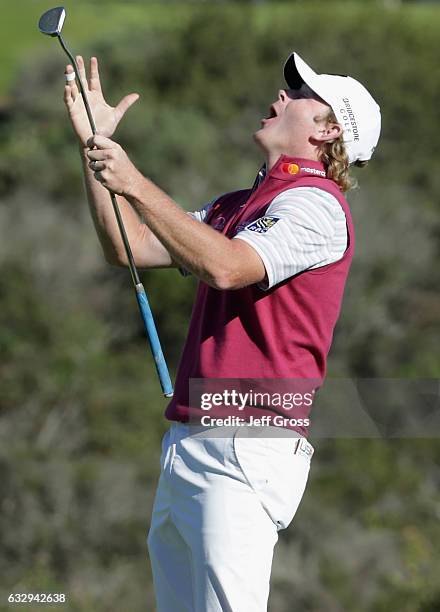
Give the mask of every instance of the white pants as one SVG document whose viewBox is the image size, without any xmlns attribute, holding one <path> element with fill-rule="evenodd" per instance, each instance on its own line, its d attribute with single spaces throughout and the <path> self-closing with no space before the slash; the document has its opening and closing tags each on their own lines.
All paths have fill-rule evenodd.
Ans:
<svg viewBox="0 0 440 612">
<path fill-rule="evenodd" d="M 242 427 L 209 429 L 173 423 L 162 441 L 161 473 L 156 494 L 148 540 L 158 612 L 262 612 L 267 610 L 270 576 L 274 546 L 278 538 L 277 531 L 288 526 L 295 514 L 305 490 L 313 448 L 308 441 L 285 429 L 279 435 L 287 433 L 288 437 L 270 437 L 259 428 Z M 260 437 L 254 437 L 260 429 Z"/>
</svg>

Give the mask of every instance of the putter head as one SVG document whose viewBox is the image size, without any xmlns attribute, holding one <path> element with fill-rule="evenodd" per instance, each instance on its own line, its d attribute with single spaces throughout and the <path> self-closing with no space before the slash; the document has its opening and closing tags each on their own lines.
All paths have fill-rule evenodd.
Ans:
<svg viewBox="0 0 440 612">
<path fill-rule="evenodd" d="M 56 7 L 45 12 L 40 18 L 38 26 L 41 33 L 54 37 L 60 35 L 64 22 L 66 14 L 64 7 Z"/>
</svg>

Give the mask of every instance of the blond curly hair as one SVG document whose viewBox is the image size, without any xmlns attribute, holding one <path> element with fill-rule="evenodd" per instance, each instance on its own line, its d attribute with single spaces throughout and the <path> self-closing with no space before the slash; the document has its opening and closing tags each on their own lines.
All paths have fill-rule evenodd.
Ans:
<svg viewBox="0 0 440 612">
<path fill-rule="evenodd" d="M 324 165 L 326 169 L 328 178 L 334 180 L 339 186 L 344 193 L 357 186 L 357 180 L 350 176 L 349 169 L 349 161 L 343 140 L 342 133 L 339 137 L 333 140 L 324 142 L 319 145 L 318 158 Z M 327 125 L 331 123 L 338 123 L 337 119 L 331 107 L 327 114 L 319 118 L 319 121 L 325 122 Z M 358 167 L 363 167 L 368 164 L 368 161 L 358 161 L 353 164 Z"/>
</svg>

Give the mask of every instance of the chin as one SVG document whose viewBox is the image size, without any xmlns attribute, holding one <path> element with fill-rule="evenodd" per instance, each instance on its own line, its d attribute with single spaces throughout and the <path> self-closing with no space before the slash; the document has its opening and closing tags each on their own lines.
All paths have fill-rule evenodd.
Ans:
<svg viewBox="0 0 440 612">
<path fill-rule="evenodd" d="M 266 150 L 264 132 L 264 128 L 262 128 L 253 133 L 253 139 L 256 144 L 264 150 Z"/>
</svg>

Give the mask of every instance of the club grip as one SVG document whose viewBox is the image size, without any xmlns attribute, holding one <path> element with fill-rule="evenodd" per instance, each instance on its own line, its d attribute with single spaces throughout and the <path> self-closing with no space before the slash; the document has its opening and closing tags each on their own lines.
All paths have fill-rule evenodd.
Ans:
<svg viewBox="0 0 440 612">
<path fill-rule="evenodd" d="M 136 284 L 136 294 L 139 307 L 146 331 L 151 350 L 154 360 L 162 389 L 164 397 L 173 397 L 173 389 L 169 373 L 160 342 L 151 310 L 145 290 L 142 283 Z"/>
</svg>

